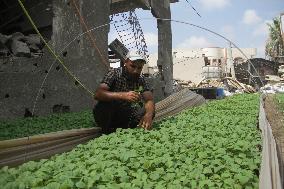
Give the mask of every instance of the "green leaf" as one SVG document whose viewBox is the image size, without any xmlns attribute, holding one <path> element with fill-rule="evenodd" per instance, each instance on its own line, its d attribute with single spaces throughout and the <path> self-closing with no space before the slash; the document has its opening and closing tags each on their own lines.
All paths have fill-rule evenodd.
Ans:
<svg viewBox="0 0 284 189">
<path fill-rule="evenodd" d="M 230 186 L 232 186 L 234 184 L 234 180 L 232 178 L 228 178 L 224 180 L 224 183 Z"/>
<path fill-rule="evenodd" d="M 154 181 L 159 179 L 160 178 L 160 174 L 159 173 L 155 171 L 156 172 L 151 173 L 150 175 L 150 179 Z"/>
<path fill-rule="evenodd" d="M 50 183 L 46 186 L 48 189 L 56 189 L 60 188 L 60 183 L 54 182 L 52 182 Z"/>
<path fill-rule="evenodd" d="M 191 187 L 193 188 L 197 188 L 197 181 L 193 180 L 191 182 Z"/>
<path fill-rule="evenodd" d="M 231 173 L 228 171 L 226 171 L 222 173 L 221 175 L 222 176 L 220 177 L 227 178 L 231 177 Z"/>
<path fill-rule="evenodd" d="M 238 179 L 241 185 L 245 185 L 247 182 L 248 184 L 248 182 L 250 178 L 241 174 L 237 174 L 235 177 Z"/>
<path fill-rule="evenodd" d="M 203 171 L 204 174 L 209 174 L 213 173 L 211 169 L 212 168 L 206 167 L 205 167 Z"/>
<path fill-rule="evenodd" d="M 125 175 L 123 175 L 120 177 L 120 181 L 123 182 L 129 182 L 129 176 Z"/>
<path fill-rule="evenodd" d="M 81 188 L 86 188 L 86 184 L 84 182 L 80 181 L 76 183 L 76 187 Z"/>
<path fill-rule="evenodd" d="M 217 166 L 212 169 L 214 169 L 214 173 L 218 173 L 220 170 L 224 168 L 224 166 L 222 165 L 218 166 Z"/>
<path fill-rule="evenodd" d="M 143 186 L 143 182 L 141 180 L 135 179 L 133 180 L 132 180 L 131 184 L 132 182 L 135 186 L 142 187 Z"/>
</svg>

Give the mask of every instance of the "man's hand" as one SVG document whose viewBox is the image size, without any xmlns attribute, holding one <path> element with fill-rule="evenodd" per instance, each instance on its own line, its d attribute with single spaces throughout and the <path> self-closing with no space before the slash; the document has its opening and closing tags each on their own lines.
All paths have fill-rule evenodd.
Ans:
<svg viewBox="0 0 284 189">
<path fill-rule="evenodd" d="M 128 92 L 123 92 L 122 95 L 123 99 L 129 102 L 136 102 L 140 100 L 140 94 L 134 91 L 130 91 Z"/>
<path fill-rule="evenodd" d="M 149 113 L 146 113 L 142 118 L 140 121 L 139 126 L 145 129 L 146 130 L 151 130 L 152 128 L 153 119 L 153 115 Z"/>
<path fill-rule="evenodd" d="M 142 95 L 145 102 L 145 106 L 144 104 L 145 110 L 145 114 L 142 118 L 139 125 L 140 126 L 146 130 L 148 130 L 152 129 L 152 126 L 153 120 L 155 113 L 155 105 L 153 100 L 153 96 L 152 92 L 148 91 L 145 91 Z"/>
<path fill-rule="evenodd" d="M 104 83 L 102 83 L 96 91 L 94 98 L 97 100 L 102 101 L 103 101 L 122 100 L 130 102 L 135 102 L 139 101 L 141 97 L 139 93 L 134 91 L 124 92 L 112 92 L 108 90 L 110 89 L 108 85 Z"/>
</svg>

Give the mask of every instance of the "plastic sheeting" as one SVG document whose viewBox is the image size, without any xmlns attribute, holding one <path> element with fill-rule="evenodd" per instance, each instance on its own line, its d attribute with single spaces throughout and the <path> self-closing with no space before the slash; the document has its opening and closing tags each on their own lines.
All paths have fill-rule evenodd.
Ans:
<svg viewBox="0 0 284 189">
<path fill-rule="evenodd" d="M 81 144 L 87 142 L 92 139 L 100 136 L 101 128 L 84 128 L 82 129 L 78 129 L 63 131 L 49 133 L 45 134 L 22 138 L 9 140 L 0 141 L 0 167 L 7 166 L 16 166 L 31 160 L 37 160 L 50 157 L 53 155 L 64 152 L 72 150 L 76 145 Z"/>
<path fill-rule="evenodd" d="M 206 101 L 204 97 L 191 91 L 187 88 L 184 89 L 176 93 L 171 95 L 163 100 L 155 104 L 156 109 L 156 113 L 155 120 L 156 121 L 160 120 L 166 117 L 175 115 L 185 109 L 191 107 L 195 107 L 204 104 Z"/>
<path fill-rule="evenodd" d="M 262 159 L 260 172 L 259 179 L 259 188 L 262 189 L 282 189 L 281 182 L 282 184 L 280 175 L 278 159 L 276 142 L 275 141 L 274 136 L 273 136 L 271 127 L 266 117 L 266 115 L 264 109 L 263 97 L 260 98 L 259 120 L 259 127 L 262 132 L 262 138 L 263 142 L 262 149 Z"/>
</svg>

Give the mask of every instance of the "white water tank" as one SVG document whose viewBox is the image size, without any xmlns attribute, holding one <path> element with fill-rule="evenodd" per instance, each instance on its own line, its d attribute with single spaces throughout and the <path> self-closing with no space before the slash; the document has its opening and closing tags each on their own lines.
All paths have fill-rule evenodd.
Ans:
<svg viewBox="0 0 284 189">
<path fill-rule="evenodd" d="M 202 74 L 206 79 L 217 78 L 221 78 L 222 76 L 222 71 L 220 67 L 218 66 L 203 66 L 202 69 Z"/>
<path fill-rule="evenodd" d="M 211 47 L 207 48 L 204 48 L 202 49 L 205 55 L 206 56 L 210 59 L 214 58 L 216 59 L 220 59 L 224 57 L 224 49 L 219 47 Z"/>
</svg>

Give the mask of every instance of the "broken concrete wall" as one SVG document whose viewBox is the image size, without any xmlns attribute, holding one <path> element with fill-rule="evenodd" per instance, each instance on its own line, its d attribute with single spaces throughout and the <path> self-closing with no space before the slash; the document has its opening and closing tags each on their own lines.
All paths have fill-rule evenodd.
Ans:
<svg viewBox="0 0 284 189">
<path fill-rule="evenodd" d="M 5 34 L 10 34 L 16 32 L 20 32 L 25 34 L 34 33 L 32 25 L 30 24 L 17 0 L 6 0 L 2 2 L 4 3 L 0 3 L 0 33 Z M 49 39 L 52 33 L 52 20 L 53 16 L 52 5 L 52 1 L 46 0 L 39 0 L 35 1 L 31 0 L 26 0 L 22 2 L 28 11 L 30 15 L 33 19 L 38 28 L 41 32 L 43 36 Z"/>
<path fill-rule="evenodd" d="M 52 1 L 50 0 L 39 0 L 35 1 L 29 0 L 31 1 L 26 1 L 25 0 L 24 5 L 29 12 L 30 16 L 34 19 L 33 20 L 41 32 L 43 36 L 49 39 L 51 39 L 50 38 L 52 34 L 52 22 L 53 18 Z M 23 18 L 23 21 L 18 24 L 21 28 L 21 32 L 26 33 L 30 33 L 28 32 L 34 31 L 32 26 L 29 21 L 23 13 L 23 12 L 20 8 L 20 13 L 18 14 L 22 14 Z"/>
<path fill-rule="evenodd" d="M 48 76 L 42 90 L 40 92 L 35 111 L 35 115 L 47 115 L 54 112 L 74 112 L 92 108 L 93 104 L 93 97 L 84 90 L 68 75 L 59 62 L 54 63 L 54 57 L 44 48 L 44 57 L 34 58 L 13 57 L 0 59 L 0 119 L 10 119 L 19 117 L 28 116 L 32 110 L 37 94 L 42 82 L 48 73 Z M 69 42 L 74 39 L 86 29 L 85 24 L 89 29 L 109 22 L 109 4 L 99 0 L 69 1 L 63 1 L 53 0 L 53 32 L 52 39 L 49 43 L 64 62 L 67 68 L 76 75 L 81 82 L 89 89 L 94 92 L 101 79 L 108 69 L 107 52 L 108 48 L 107 39 L 109 30 L 108 26 L 92 32 L 93 39 L 87 34 L 75 40 L 71 45 L 64 49 Z M 74 5 L 72 2 L 75 2 L 81 15 L 81 21 Z M 53 62 L 54 64 L 50 70 L 49 69 Z M 81 22 L 83 17 L 84 23 Z M 97 49 L 101 50 L 98 53 Z"/>
<path fill-rule="evenodd" d="M 51 46 L 62 59 L 69 70 L 89 89 L 93 92 L 108 69 L 109 65 L 108 60 L 108 48 L 107 39 L 109 30 L 109 26 L 105 26 L 95 30 L 78 38 L 75 38 L 87 30 L 99 25 L 109 23 L 110 4 L 105 1 L 95 0 L 71 0 L 63 1 L 55 0 L 51 1 L 39 0 L 36 5 L 27 3 L 25 5 L 45 38 L 50 39 L 49 43 Z M 66 73 L 62 65 L 48 52 L 46 48 L 43 48 L 43 57 L 36 57 L 31 53 L 31 58 L 21 57 L 17 57 L 12 53 L 8 56 L 0 57 L 0 107 L 5 107 L 0 109 L 0 119 L 7 119 L 27 116 L 31 114 L 36 98 L 37 100 L 35 115 L 46 115 L 56 112 L 74 112 L 92 108 L 93 104 L 93 97 L 80 87 L 76 81 Z M 154 91 L 155 101 L 159 101 L 170 94 L 172 90 L 171 30 L 169 21 L 158 21 L 159 37 L 159 59 L 158 64 L 163 73 L 154 79 L 148 78 L 153 85 Z M 26 36 L 34 32 L 31 26 L 26 20 L 23 14 L 20 20 L 8 26 L 5 34 L 9 35 L 17 31 L 21 32 Z M 162 18 L 170 18 L 170 12 L 169 1 L 152 1 L 154 12 Z M 37 99 L 38 91 L 46 75 L 48 76 Z M 30 52 L 33 47 L 28 45 Z M 66 47 L 71 40 L 73 42 L 67 47 Z"/>
<path fill-rule="evenodd" d="M 22 57 L 37 57 L 41 55 L 42 55 L 43 42 L 41 40 L 39 36 L 35 34 L 31 34 L 27 35 L 26 36 L 19 32 L 16 32 L 10 35 L 4 35 L 0 33 L 0 56 L 3 57 L 11 56 Z"/>
</svg>

